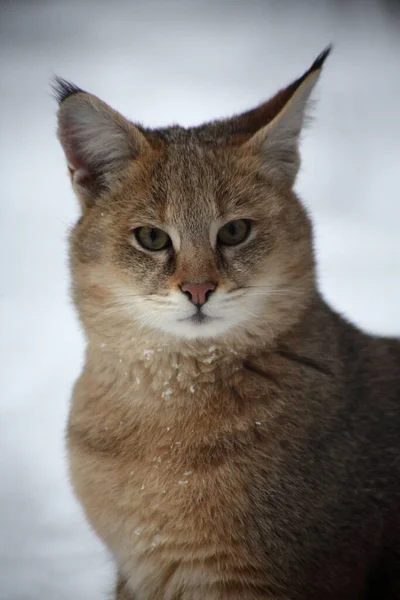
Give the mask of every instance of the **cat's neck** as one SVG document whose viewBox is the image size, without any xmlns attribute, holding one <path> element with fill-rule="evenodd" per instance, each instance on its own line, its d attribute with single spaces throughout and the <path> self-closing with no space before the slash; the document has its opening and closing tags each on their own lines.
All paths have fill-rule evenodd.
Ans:
<svg viewBox="0 0 400 600">
<path fill-rule="evenodd" d="M 276 416 L 284 409 L 286 400 L 292 398 L 294 389 L 297 398 L 308 397 L 310 388 L 320 397 L 331 397 L 341 380 L 340 329 L 347 324 L 336 320 L 335 315 L 322 299 L 316 298 L 297 325 L 283 337 L 272 344 L 236 347 L 227 347 L 222 340 L 220 344 L 203 341 L 167 345 L 161 340 L 130 336 L 120 337 L 116 340 L 92 336 L 87 347 L 86 364 L 74 394 L 74 404 L 87 412 L 96 429 L 105 427 L 108 436 L 113 428 L 119 431 L 120 423 L 129 423 L 131 428 L 138 427 L 152 443 L 166 427 L 179 431 L 178 441 L 182 441 L 189 422 L 196 425 L 195 429 L 206 435 L 207 428 L 217 429 L 229 420 L 242 419 L 245 414 L 250 421 L 262 421 L 260 415 L 273 409 Z M 103 425 L 104 415 L 108 415 L 107 425 Z M 200 428 L 199 423 L 203 423 L 205 429 Z"/>
<path fill-rule="evenodd" d="M 157 385 L 174 378 L 212 382 L 217 377 L 228 377 L 250 361 L 264 360 L 269 356 L 279 355 L 294 360 L 296 356 L 310 360 L 310 364 L 319 363 L 323 355 L 329 362 L 336 353 L 334 332 L 332 328 L 331 317 L 333 313 L 320 296 L 316 294 L 311 304 L 296 323 L 280 337 L 272 339 L 267 336 L 259 335 L 245 336 L 240 339 L 234 337 L 211 340 L 204 339 L 188 340 L 176 339 L 152 332 L 125 330 L 115 337 L 96 334 L 89 336 L 86 361 L 93 373 L 106 373 L 109 378 L 111 373 L 118 380 L 144 377 L 149 377 Z"/>
<path fill-rule="evenodd" d="M 213 381 L 217 373 L 223 373 L 227 376 L 239 368 L 247 356 L 256 350 L 250 346 L 233 346 L 229 347 L 226 343 L 213 340 L 168 341 L 156 337 L 139 334 L 128 339 L 126 335 L 116 340 L 103 341 L 96 336 L 90 338 L 87 350 L 87 362 L 97 372 L 113 371 L 118 378 L 139 378 L 143 376 L 150 377 L 155 385 L 173 379 L 184 380 Z M 262 344 L 257 343 L 257 352 L 261 351 Z"/>
</svg>

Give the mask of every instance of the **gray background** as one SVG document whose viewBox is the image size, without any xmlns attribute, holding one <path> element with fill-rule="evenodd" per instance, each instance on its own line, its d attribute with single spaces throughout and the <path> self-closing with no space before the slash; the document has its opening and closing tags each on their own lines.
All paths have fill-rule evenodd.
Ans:
<svg viewBox="0 0 400 600">
<path fill-rule="evenodd" d="M 83 341 L 68 295 L 66 232 L 78 215 L 77 204 L 70 189 L 62 153 L 55 137 L 55 104 L 50 95 L 49 78 L 54 72 L 93 92 L 131 118 L 150 125 L 191 124 L 250 108 L 302 73 L 329 42 L 336 43 L 316 92 L 315 122 L 303 138 L 303 167 L 296 186 L 314 218 L 321 288 L 332 305 L 369 331 L 400 334 L 399 158 L 400 154 L 400 16 L 395 3 L 361 2 L 210 1 L 198 2 L 80 2 L 55 0 L 50 2 L 3 2 L 0 7 L 0 139 L 1 155 L 0 250 L 0 369 L 0 600 L 102 600 L 112 580 L 112 567 L 103 548 L 90 532 L 67 483 L 63 433 L 71 387 L 82 363 Z"/>
</svg>

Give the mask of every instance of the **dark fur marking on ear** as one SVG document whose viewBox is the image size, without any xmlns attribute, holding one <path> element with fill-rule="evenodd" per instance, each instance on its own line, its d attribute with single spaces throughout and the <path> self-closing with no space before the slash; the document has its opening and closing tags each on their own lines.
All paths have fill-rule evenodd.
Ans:
<svg viewBox="0 0 400 600">
<path fill-rule="evenodd" d="M 63 102 L 69 97 L 75 94 L 84 92 L 84 91 L 72 83 L 60 77 L 55 76 L 51 82 L 51 85 L 55 98 L 60 105 Z"/>
<path fill-rule="evenodd" d="M 310 74 L 321 69 L 326 59 L 329 55 L 332 49 L 332 45 L 329 45 L 326 49 L 319 54 L 310 67 L 305 73 L 287 86 L 279 91 L 271 98 L 257 107 L 238 115 L 222 120 L 218 120 L 195 127 L 192 131 L 202 143 L 206 143 L 215 144 L 217 140 L 229 145 L 239 145 L 244 143 L 259 130 L 269 124 L 280 112 L 293 96 L 297 90 Z"/>
<path fill-rule="evenodd" d="M 330 44 L 323 50 L 315 60 L 308 72 L 310 73 L 321 68 L 322 68 L 323 65 L 326 59 L 330 54 L 333 49 L 333 44 Z"/>
<path fill-rule="evenodd" d="M 326 59 L 332 51 L 333 46 L 331 44 L 320 53 L 314 61 L 310 68 L 300 77 L 296 80 L 290 85 L 288 86 L 287 91 L 290 91 L 289 97 L 291 97 L 309 75 L 314 72 L 321 69 Z"/>
</svg>

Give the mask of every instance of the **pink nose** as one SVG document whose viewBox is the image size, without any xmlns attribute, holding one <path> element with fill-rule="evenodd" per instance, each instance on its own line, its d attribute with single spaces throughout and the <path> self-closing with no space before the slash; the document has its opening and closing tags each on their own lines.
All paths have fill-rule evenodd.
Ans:
<svg viewBox="0 0 400 600">
<path fill-rule="evenodd" d="M 211 282 L 198 283 L 184 282 L 180 287 L 183 293 L 187 295 L 192 303 L 198 306 L 201 306 L 205 304 L 211 294 L 217 287 L 215 283 Z"/>
</svg>

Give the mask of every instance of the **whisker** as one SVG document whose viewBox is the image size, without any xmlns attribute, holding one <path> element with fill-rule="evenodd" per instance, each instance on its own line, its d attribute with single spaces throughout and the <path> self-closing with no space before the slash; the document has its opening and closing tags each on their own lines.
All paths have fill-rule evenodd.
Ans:
<svg viewBox="0 0 400 600">
<path fill-rule="evenodd" d="M 240 289 L 270 289 L 272 292 L 273 290 L 280 291 L 286 291 L 302 293 L 301 288 L 291 287 L 293 288 L 283 288 L 278 285 L 273 286 L 270 284 L 266 284 L 264 285 L 246 285 L 241 287 Z"/>
</svg>

